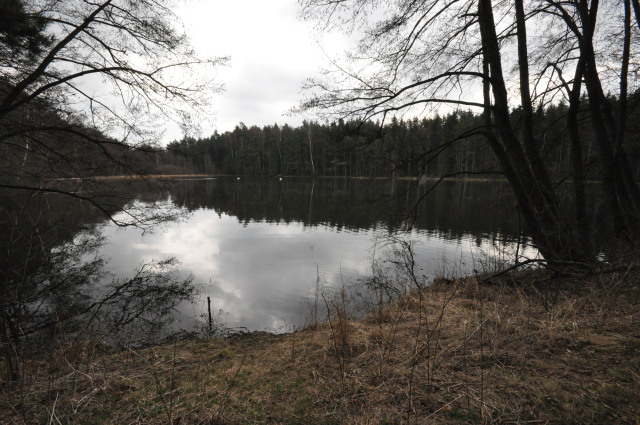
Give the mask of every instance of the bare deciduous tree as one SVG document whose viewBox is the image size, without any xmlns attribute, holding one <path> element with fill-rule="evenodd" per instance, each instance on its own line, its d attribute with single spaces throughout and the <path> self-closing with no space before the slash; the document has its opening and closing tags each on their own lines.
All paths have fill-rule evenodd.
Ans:
<svg viewBox="0 0 640 425">
<path fill-rule="evenodd" d="M 111 174 L 108 165 L 129 173 L 124 155 L 130 147 L 139 147 L 157 143 L 166 122 L 193 122 L 193 115 L 204 120 L 211 95 L 222 88 L 213 80 L 215 68 L 225 62 L 227 58 L 199 59 L 191 49 L 186 36 L 173 25 L 177 19 L 172 10 L 173 2 L 161 0 L 54 1 L 34 0 L 26 2 L 10 0 L 22 7 L 22 14 L 37 27 L 40 43 L 27 54 L 18 54 L 6 43 L 0 45 L 0 146 L 6 159 L 13 158 L 12 170 L 0 176 L 0 187 L 41 190 L 55 190 L 51 179 L 57 177 L 74 177 L 83 178 L 97 174 Z M 25 37 L 19 33 L 11 39 Z"/>
<path fill-rule="evenodd" d="M 633 244 L 639 231 L 640 207 L 638 186 L 632 174 L 624 142 L 627 137 L 628 97 L 638 89 L 634 76 L 637 69 L 636 53 L 640 34 L 637 25 L 631 25 L 631 5 L 629 1 L 601 3 L 597 0 L 574 0 L 559 2 L 551 0 L 494 2 L 490 0 L 398 1 L 384 3 L 373 0 L 301 0 L 303 17 L 318 21 L 323 29 L 341 27 L 359 31 L 362 35 L 357 49 L 321 79 L 311 80 L 307 86 L 310 95 L 301 107 L 323 111 L 333 116 L 367 119 L 400 113 L 415 115 L 450 108 L 472 108 L 484 114 L 484 124 L 467 135 L 482 135 L 497 158 L 517 200 L 518 207 L 540 251 L 549 264 L 568 265 L 591 261 L 598 250 L 591 237 L 594 232 L 594 203 L 587 202 L 585 176 L 587 164 L 585 141 L 578 122 L 589 121 L 598 154 L 596 158 L 605 201 L 613 221 L 614 240 Z M 566 127 L 571 143 L 572 169 L 566 172 L 573 187 L 572 195 L 566 196 L 559 181 L 552 181 L 543 156 L 543 132 L 535 128 L 534 109 L 558 102 L 569 103 Z"/>
<path fill-rule="evenodd" d="M 0 350 L 4 354 L 10 374 L 16 377 L 19 371 L 15 349 L 16 341 L 29 333 L 59 321 L 91 314 L 101 306 L 122 301 L 124 292 L 137 291 L 138 307 L 150 305 L 140 297 L 142 291 L 159 301 L 160 292 L 168 290 L 181 297 L 188 296 L 188 281 L 174 282 L 163 271 L 142 269 L 134 279 L 116 284 L 107 299 L 88 300 L 82 289 L 98 277 L 100 262 L 75 263 L 76 256 L 86 251 L 84 246 L 76 247 L 69 232 L 78 230 L 81 219 L 78 209 L 94 208 L 119 225 L 148 226 L 168 218 L 167 211 L 133 202 L 108 179 L 94 178 L 114 174 L 141 175 L 140 163 L 135 163 L 136 152 L 156 144 L 167 122 L 183 123 L 207 117 L 210 95 L 222 89 L 215 79 L 215 69 L 226 62 L 226 58 L 199 59 L 190 47 L 186 35 L 178 28 L 172 0 L 7 0 L 0 4 L 0 192 L 1 265 L 0 282 Z M 49 207 L 60 196 L 66 197 L 72 212 L 62 213 L 71 223 L 54 220 Z M 129 305 L 121 311 L 136 315 Z"/>
</svg>

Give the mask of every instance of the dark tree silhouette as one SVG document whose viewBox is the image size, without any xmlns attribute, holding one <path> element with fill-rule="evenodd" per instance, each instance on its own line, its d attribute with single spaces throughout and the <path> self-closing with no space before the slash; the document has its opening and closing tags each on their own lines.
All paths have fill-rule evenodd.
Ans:
<svg viewBox="0 0 640 425">
<path fill-rule="evenodd" d="M 601 4 L 598 0 L 540 1 L 525 3 L 521 0 L 496 3 L 489 0 L 397 1 L 383 4 L 373 0 L 301 0 L 304 17 L 322 22 L 322 28 L 356 28 L 363 34 L 358 48 L 331 78 L 311 81 L 308 86 L 310 96 L 302 105 L 303 109 L 324 111 L 328 116 L 369 118 L 401 113 L 419 114 L 440 109 L 473 108 L 484 113 L 484 123 L 462 136 L 481 135 L 498 160 L 502 171 L 511 184 L 519 209 L 536 244 L 548 263 L 566 267 L 591 261 L 600 248 L 593 246 L 594 217 L 587 215 L 595 209 L 585 194 L 585 166 L 597 167 L 603 195 L 613 221 L 614 242 L 635 243 L 638 233 L 640 199 L 627 154 L 628 96 L 638 88 L 629 86 L 636 71 L 635 52 L 639 42 L 637 25 L 631 25 L 631 5 L 629 1 Z M 567 179 L 553 179 L 550 165 L 544 158 L 546 135 L 537 129 L 534 110 L 568 102 L 568 112 L 561 117 L 571 140 L 571 167 L 567 172 L 574 192 L 568 196 L 559 183 Z M 587 163 L 585 153 L 592 141 L 598 151 L 595 163 Z M 580 125 L 585 119 L 589 122 L 593 136 L 586 139 Z"/>
<path fill-rule="evenodd" d="M 8 0 L 0 3 L 0 198 L 0 220 L 3 269 L 0 278 L 0 349 L 7 359 L 10 376 L 18 375 L 16 341 L 39 324 L 52 325 L 46 319 L 36 320 L 44 312 L 63 321 L 83 315 L 108 302 L 89 302 L 81 291 L 95 278 L 99 263 L 90 263 L 84 268 L 73 265 L 85 246 L 76 247 L 64 228 L 77 230 L 82 218 L 78 211 L 93 208 L 120 225 L 148 226 L 167 218 L 167 212 L 131 203 L 127 192 L 111 181 L 94 177 L 117 174 L 136 176 L 143 174 L 138 150 L 154 152 L 151 148 L 158 140 L 160 124 L 192 122 L 193 116 L 204 117 L 210 95 L 220 90 L 221 86 L 211 79 L 212 69 L 224 63 L 226 58 L 199 59 L 191 49 L 186 36 L 177 29 L 171 1 L 157 0 Z M 119 295 L 134 288 L 150 288 L 150 279 L 164 285 L 168 281 L 155 272 L 150 275 L 145 269 L 133 280 L 116 285 L 114 291 Z M 49 206 L 59 195 L 67 199 L 66 206 L 74 209 L 70 224 L 54 220 Z"/>
</svg>

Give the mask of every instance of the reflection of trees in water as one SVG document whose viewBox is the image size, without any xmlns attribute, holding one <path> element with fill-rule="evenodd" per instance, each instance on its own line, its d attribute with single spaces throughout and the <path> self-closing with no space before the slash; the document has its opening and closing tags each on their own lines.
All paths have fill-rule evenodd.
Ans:
<svg viewBox="0 0 640 425">
<path fill-rule="evenodd" d="M 179 302 L 193 296 L 191 281 L 177 279 L 172 262 L 153 263 L 140 266 L 129 279 L 114 280 L 104 272 L 102 259 L 95 256 L 95 249 L 101 244 L 95 224 L 105 221 L 104 215 L 77 201 L 52 194 L 27 194 L 21 195 L 2 196 L 0 223 L 0 268 L 1 348 L 14 374 L 17 370 L 18 351 L 36 346 L 46 337 L 51 342 L 62 336 L 84 337 L 89 332 L 94 336 L 122 338 L 122 329 L 140 334 L 144 330 L 155 334 L 171 315 L 165 315 Z M 133 185 L 128 196 L 114 197 L 112 204 L 114 211 L 139 207 L 158 215 L 158 210 L 149 207 L 160 200 L 165 206 L 169 198 L 180 210 L 213 209 L 218 213 L 236 216 L 240 222 L 263 221 L 278 223 L 300 222 L 307 226 L 324 226 L 352 231 L 375 228 L 394 229 L 410 223 L 419 229 L 438 232 L 451 240 L 471 234 L 482 240 L 488 235 L 515 235 L 518 221 L 505 218 L 510 204 L 504 185 L 492 183 L 444 182 L 413 210 L 414 206 L 429 186 L 406 181 L 342 179 L 245 179 L 226 179 L 172 182 L 162 191 L 152 191 Z M 161 217 L 172 216 L 166 211 L 161 211 Z"/>
<path fill-rule="evenodd" d="M 300 222 L 307 226 L 324 225 L 354 231 L 379 227 L 394 229 L 410 224 L 421 230 L 436 231 L 450 239 L 458 239 L 467 233 L 481 238 L 499 233 L 505 237 L 517 238 L 518 230 L 517 214 L 506 185 L 502 183 L 461 181 L 443 182 L 425 198 L 424 202 L 417 203 L 432 183 L 418 185 L 412 181 L 396 180 L 330 179 L 258 179 L 244 178 L 239 181 L 228 179 L 176 182 L 169 192 L 172 199 L 177 205 L 192 210 L 203 208 L 213 209 L 219 214 L 225 214 L 237 217 L 241 222 L 262 221 L 279 223 Z"/>
<path fill-rule="evenodd" d="M 1 196 L 0 211 L 0 349 L 12 378 L 17 378 L 19 371 L 18 361 L 22 354 L 55 346 L 61 338 L 111 338 L 111 342 L 121 340 L 123 331 L 133 332 L 138 340 L 146 334 L 157 333 L 172 317 L 168 314 L 178 302 L 192 298 L 195 291 L 190 279 L 179 280 L 174 273 L 174 262 L 170 260 L 141 265 L 131 278 L 114 280 L 104 272 L 104 261 L 95 254 L 102 241 L 95 231 L 95 223 L 105 221 L 105 216 L 98 211 L 90 209 L 78 201 L 50 194 L 14 194 Z"/>
</svg>

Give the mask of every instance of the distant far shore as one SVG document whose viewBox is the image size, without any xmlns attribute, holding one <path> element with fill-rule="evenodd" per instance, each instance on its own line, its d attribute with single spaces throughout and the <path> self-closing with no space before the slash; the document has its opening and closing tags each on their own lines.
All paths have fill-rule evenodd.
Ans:
<svg viewBox="0 0 640 425">
<path fill-rule="evenodd" d="M 86 179 L 103 180 L 153 179 L 175 179 L 198 178 L 281 178 L 285 179 L 300 178 L 337 179 L 374 180 L 389 180 L 418 181 L 422 179 L 429 181 L 456 181 L 460 180 L 469 181 L 494 181 L 507 182 L 506 178 L 498 177 L 423 177 L 399 176 L 374 177 L 362 176 L 320 176 L 296 175 L 243 175 L 209 174 L 154 174 L 142 175 L 125 175 L 103 176 L 94 176 L 83 178 L 76 177 L 51 179 L 52 180 L 82 180 Z"/>
<path fill-rule="evenodd" d="M 376 177 L 360 176 L 320 176 L 296 175 L 238 175 L 216 174 L 151 174 L 147 175 L 125 175 L 103 176 L 95 176 L 83 178 L 74 177 L 72 178 L 58 178 L 49 180 L 83 180 L 87 179 L 100 180 L 113 180 L 154 179 L 160 180 L 165 179 L 214 178 L 281 178 L 285 179 L 302 178 L 308 179 L 312 178 L 323 179 L 342 179 L 365 180 L 392 180 L 392 179 L 404 181 L 427 181 L 431 182 L 444 181 L 490 182 L 509 183 L 506 178 L 497 176 L 473 177 L 455 176 L 457 177 L 429 177 L 425 176 L 421 177 L 397 176 Z M 584 182 L 588 184 L 600 184 L 600 181 L 592 180 Z M 572 183 L 570 179 L 564 183 Z"/>
</svg>

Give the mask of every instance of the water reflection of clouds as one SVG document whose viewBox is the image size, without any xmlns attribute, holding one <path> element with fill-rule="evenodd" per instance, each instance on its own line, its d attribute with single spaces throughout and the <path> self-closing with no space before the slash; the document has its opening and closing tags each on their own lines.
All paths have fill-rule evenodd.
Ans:
<svg viewBox="0 0 640 425">
<path fill-rule="evenodd" d="M 326 226 L 310 228 L 298 223 L 286 225 L 261 222 L 239 223 L 235 217 L 219 215 L 212 210 L 197 210 L 188 220 L 169 226 L 161 232 L 143 235 L 136 229 L 118 229 L 108 226 L 103 229 L 108 241 L 100 254 L 109 260 L 108 268 L 116 275 L 131 274 L 135 268 L 146 261 L 174 257 L 180 261 L 180 271 L 185 275 L 192 274 L 196 282 L 203 285 L 203 299 L 210 295 L 213 311 L 224 310 L 229 326 L 253 329 L 278 329 L 288 323 L 291 327 L 301 323 L 305 317 L 294 317 L 300 312 L 311 287 L 315 285 L 318 272 L 323 284 L 334 284 L 338 278 L 333 271 L 341 269 L 345 275 L 364 273 L 368 270 L 367 253 L 372 241 L 367 233 L 337 232 Z"/>
<path fill-rule="evenodd" d="M 223 309 L 222 319 L 230 327 L 244 327 L 250 330 L 279 330 L 304 323 L 307 300 L 315 287 L 318 276 L 322 285 L 338 286 L 351 283 L 371 272 L 371 250 L 376 237 L 386 234 L 386 229 L 353 231 L 335 229 L 328 226 L 305 226 L 301 223 L 239 222 L 237 218 L 210 210 L 195 210 L 188 220 L 168 225 L 161 231 L 143 235 L 136 229 L 118 229 L 106 225 L 102 231 L 108 239 L 100 254 L 110 260 L 107 267 L 116 275 L 129 276 L 141 263 L 175 257 L 179 262 L 182 275 L 193 275 L 196 283 L 202 285 L 203 293 L 195 312 L 196 317 L 206 312 L 206 296 L 211 297 L 213 314 Z M 432 278 L 438 275 L 469 270 L 474 262 L 475 238 L 449 240 L 422 232 L 415 231 L 408 237 L 422 240 L 416 247 L 416 257 L 420 263 L 417 272 Z"/>
</svg>

